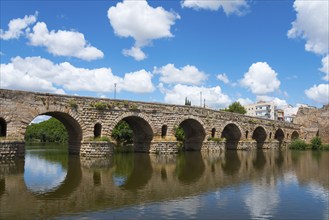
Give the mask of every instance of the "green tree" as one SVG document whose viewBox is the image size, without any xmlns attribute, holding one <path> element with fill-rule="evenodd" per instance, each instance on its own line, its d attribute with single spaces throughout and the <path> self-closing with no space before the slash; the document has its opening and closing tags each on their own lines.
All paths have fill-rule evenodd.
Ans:
<svg viewBox="0 0 329 220">
<path fill-rule="evenodd" d="M 50 118 L 49 120 L 36 124 L 32 124 L 28 125 L 26 131 L 25 136 L 25 140 L 28 142 L 35 142 L 33 141 L 42 142 L 49 142 L 66 143 L 68 140 L 68 135 L 65 127 L 61 122 L 54 118 Z"/>
<path fill-rule="evenodd" d="M 177 141 L 181 141 L 183 142 L 185 137 L 184 130 L 179 126 L 180 127 L 176 127 L 175 130 L 175 136 L 177 140 Z"/>
<path fill-rule="evenodd" d="M 122 120 L 115 126 L 115 127 L 112 132 L 112 138 L 114 138 L 117 142 L 119 144 L 126 144 L 133 143 L 133 131 L 130 127 L 128 123 Z"/>
<path fill-rule="evenodd" d="M 233 102 L 228 108 L 224 109 L 224 111 L 237 113 L 244 114 L 246 113 L 246 109 L 238 102 Z"/>
</svg>

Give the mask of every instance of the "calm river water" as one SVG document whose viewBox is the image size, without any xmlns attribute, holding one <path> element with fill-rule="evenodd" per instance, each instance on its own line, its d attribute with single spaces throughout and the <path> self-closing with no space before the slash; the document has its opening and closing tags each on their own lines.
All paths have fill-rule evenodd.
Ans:
<svg viewBox="0 0 329 220">
<path fill-rule="evenodd" d="M 214 152 L 210 153 L 190 152 L 177 155 L 121 154 L 115 154 L 112 158 L 87 159 L 67 155 L 67 147 L 58 145 L 47 145 L 43 146 L 27 146 L 25 160 L 12 162 L 0 163 L 0 219 L 162 219 L 322 219 L 329 219 L 329 152 L 263 150 Z"/>
</svg>

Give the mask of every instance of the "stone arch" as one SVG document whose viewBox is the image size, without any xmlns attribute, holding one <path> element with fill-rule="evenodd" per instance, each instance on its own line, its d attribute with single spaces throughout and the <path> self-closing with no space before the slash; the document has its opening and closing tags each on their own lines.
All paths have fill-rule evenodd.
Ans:
<svg viewBox="0 0 329 220">
<path fill-rule="evenodd" d="M 227 149 L 237 149 L 238 142 L 240 141 L 242 135 L 241 130 L 241 128 L 235 123 L 230 123 L 226 124 L 221 134 L 221 138 L 225 138 L 226 140 L 226 144 L 225 144 Z"/>
<path fill-rule="evenodd" d="M 297 131 L 293 131 L 291 135 L 291 140 L 295 140 L 299 138 L 299 133 Z"/>
<path fill-rule="evenodd" d="M 96 123 L 94 126 L 94 138 L 96 138 L 101 137 L 102 131 L 102 127 L 101 123 Z"/>
<path fill-rule="evenodd" d="M 68 140 L 69 154 L 74 154 L 78 155 L 80 152 L 81 143 L 83 136 L 83 132 L 81 122 L 80 120 L 77 120 L 77 117 L 75 117 L 69 113 L 64 112 L 60 111 L 47 111 L 39 114 L 33 115 L 32 117 L 32 114 L 29 122 L 30 122 L 36 117 L 40 115 L 45 115 L 53 117 L 60 121 L 65 127 L 68 133 Z M 28 124 L 24 124 L 23 128 L 23 132 L 25 135 L 26 128 Z"/>
<path fill-rule="evenodd" d="M 0 118 L 0 137 L 6 137 L 7 135 L 7 124 L 5 119 L 1 117 Z"/>
<path fill-rule="evenodd" d="M 278 141 L 279 141 L 279 146 L 280 148 L 283 141 L 285 136 L 283 130 L 280 128 L 278 128 L 275 132 L 274 138 Z"/>
<path fill-rule="evenodd" d="M 180 119 L 178 126 L 182 128 L 184 132 L 184 143 L 183 145 L 185 150 L 190 151 L 196 150 L 200 150 L 202 146 L 202 144 L 206 136 L 206 131 L 205 133 L 204 125 L 201 120 L 200 120 L 196 117 L 191 116 L 189 117 L 185 117 Z"/>
<path fill-rule="evenodd" d="M 267 134 L 265 128 L 261 126 L 259 126 L 253 131 L 252 138 L 252 139 L 256 140 L 257 144 L 257 148 L 262 148 L 264 144 L 267 137 Z"/>
<path fill-rule="evenodd" d="M 114 120 L 113 126 L 111 130 L 113 130 L 116 125 L 122 120 L 128 123 L 128 124 L 133 131 L 133 133 L 134 151 L 139 152 L 149 152 L 150 148 L 151 141 L 153 140 L 154 132 L 153 133 L 154 130 L 151 122 L 144 114 L 138 113 L 125 113 L 120 116 Z"/>
</svg>

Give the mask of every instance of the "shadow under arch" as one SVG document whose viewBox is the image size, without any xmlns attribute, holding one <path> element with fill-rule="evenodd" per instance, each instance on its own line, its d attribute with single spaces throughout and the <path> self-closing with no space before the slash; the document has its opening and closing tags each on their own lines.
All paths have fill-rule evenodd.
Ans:
<svg viewBox="0 0 329 220">
<path fill-rule="evenodd" d="M 122 120 L 126 122 L 132 130 L 133 132 L 133 137 L 134 151 L 137 152 L 149 152 L 151 142 L 153 138 L 154 134 L 151 126 L 150 125 L 144 118 L 137 116 L 131 115 L 133 116 L 127 116 L 123 118 L 119 121 L 116 123 L 118 123 Z"/>
<path fill-rule="evenodd" d="M 297 131 L 293 131 L 291 135 L 291 140 L 295 140 L 299 138 L 299 133 Z"/>
<path fill-rule="evenodd" d="M 265 129 L 261 126 L 259 126 L 253 131 L 252 138 L 252 139 L 256 140 L 257 144 L 257 148 L 263 148 L 265 140 L 266 140 L 267 136 Z"/>
<path fill-rule="evenodd" d="M 178 125 L 183 129 L 184 133 L 184 142 L 183 146 L 186 151 L 194 151 L 201 150 L 202 144 L 205 138 L 206 134 L 206 133 L 202 124 L 198 121 L 195 119 L 189 118 L 184 120 Z"/>
<path fill-rule="evenodd" d="M 274 138 L 278 141 L 279 141 L 279 147 L 281 147 L 284 137 L 284 133 L 282 129 L 280 128 L 276 130 Z"/>
<path fill-rule="evenodd" d="M 137 153 L 133 154 L 133 167 L 132 171 L 125 182 L 119 187 L 125 190 L 136 191 L 136 190 L 144 188 L 144 186 L 148 183 L 152 176 L 153 171 L 149 154 L 146 154 Z"/>
<path fill-rule="evenodd" d="M 221 138 L 225 138 L 226 140 L 225 145 L 226 149 L 237 149 L 238 143 L 240 139 L 242 134 L 240 129 L 237 125 L 233 123 L 228 123 L 224 128 L 221 135 Z"/>
<path fill-rule="evenodd" d="M 178 180 L 185 184 L 190 184 L 197 181 L 199 179 L 200 179 L 203 174 L 205 170 L 205 166 L 204 161 L 202 157 L 202 155 L 200 151 L 195 151 L 193 152 L 184 152 L 177 156 L 177 162 L 175 171 L 178 177 Z"/>
<path fill-rule="evenodd" d="M 49 199 L 66 198 L 76 190 L 80 184 L 82 179 L 82 173 L 81 169 L 80 158 L 77 156 L 69 156 L 68 161 L 68 168 L 66 176 L 63 182 L 53 190 L 49 192 L 43 193 L 36 193 L 32 192 L 32 193 L 36 198 L 43 199 Z"/>
</svg>

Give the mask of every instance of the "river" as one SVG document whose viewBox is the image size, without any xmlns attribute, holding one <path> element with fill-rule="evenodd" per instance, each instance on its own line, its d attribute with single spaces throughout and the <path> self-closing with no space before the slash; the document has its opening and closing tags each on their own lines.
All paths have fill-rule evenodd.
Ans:
<svg viewBox="0 0 329 220">
<path fill-rule="evenodd" d="M 68 155 L 67 145 L 48 145 L 27 145 L 25 159 L 14 161 L 0 162 L 0 219 L 329 219 L 329 152 L 278 150 L 230 151 L 218 152 L 188 152 L 175 155 L 159 155 L 134 153 L 116 154 L 109 158 L 88 159 Z"/>
</svg>

